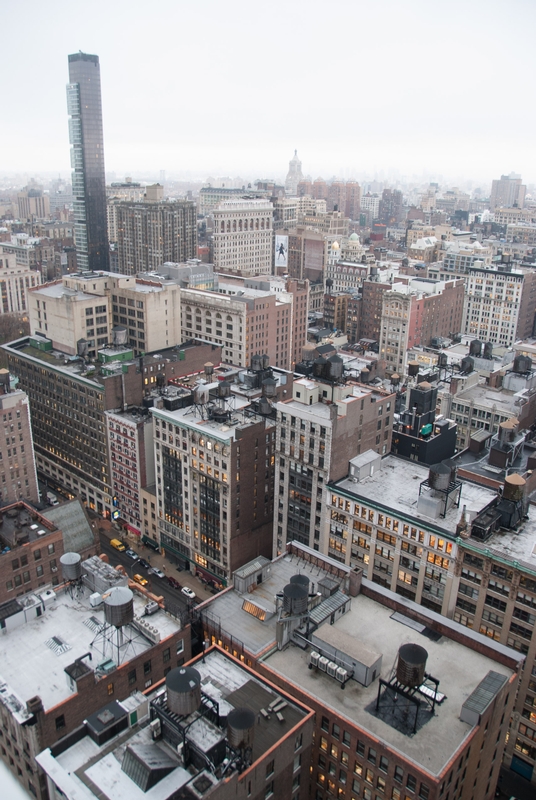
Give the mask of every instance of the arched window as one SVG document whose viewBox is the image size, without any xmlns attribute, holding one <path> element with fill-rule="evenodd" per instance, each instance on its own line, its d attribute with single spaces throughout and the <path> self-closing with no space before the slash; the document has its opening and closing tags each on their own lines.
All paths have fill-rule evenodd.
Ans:
<svg viewBox="0 0 536 800">
<path fill-rule="evenodd" d="M 265 223 L 263 218 L 261 221 L 261 228 L 263 231 L 265 227 Z"/>
<path fill-rule="evenodd" d="M 231 315 L 227 315 L 226 319 L 228 322 L 232 322 L 233 320 L 232 321 L 232 317 Z"/>
<path fill-rule="evenodd" d="M 243 223 L 241 219 L 239 221 L 239 231 L 242 231 L 243 227 Z"/>
<path fill-rule="evenodd" d="M 221 313 L 217 312 L 216 314 L 216 318 L 219 319 L 223 318 L 222 317 Z"/>
<path fill-rule="evenodd" d="M 257 218 L 255 221 L 255 230 L 259 230 L 259 221 Z"/>
<path fill-rule="evenodd" d="M 208 310 L 205 311 L 205 316 L 207 317 L 211 317 L 211 312 Z"/>
<path fill-rule="evenodd" d="M 225 223 L 223 220 L 221 223 L 221 232 L 224 233 L 225 231 Z"/>
<path fill-rule="evenodd" d="M 236 220 L 233 220 L 233 232 L 236 232 L 237 228 L 236 224 Z"/>
</svg>

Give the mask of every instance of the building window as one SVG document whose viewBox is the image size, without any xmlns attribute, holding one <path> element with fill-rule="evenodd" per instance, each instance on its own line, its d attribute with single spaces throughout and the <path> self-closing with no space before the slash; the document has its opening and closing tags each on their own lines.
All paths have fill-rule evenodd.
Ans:
<svg viewBox="0 0 536 800">
<path fill-rule="evenodd" d="M 61 730 L 66 727 L 64 714 L 59 716 L 55 718 L 55 726 L 57 731 Z"/>
<path fill-rule="evenodd" d="M 107 692 L 109 696 L 113 695 L 114 693 L 114 686 L 113 682 L 110 682 L 107 686 Z"/>
<path fill-rule="evenodd" d="M 270 777 L 274 773 L 274 769 L 275 763 L 273 759 L 267 764 L 266 771 L 266 778 Z"/>
<path fill-rule="evenodd" d="M 136 683 L 136 669 L 132 669 L 128 674 L 128 682 L 129 686 L 130 686 Z"/>
<path fill-rule="evenodd" d="M 166 663 L 170 661 L 170 648 L 167 648 L 163 653 L 163 663 Z"/>
<path fill-rule="evenodd" d="M 152 668 L 151 664 L 151 660 L 147 660 L 149 661 L 144 662 L 144 675 L 146 675 L 150 673 Z"/>
</svg>

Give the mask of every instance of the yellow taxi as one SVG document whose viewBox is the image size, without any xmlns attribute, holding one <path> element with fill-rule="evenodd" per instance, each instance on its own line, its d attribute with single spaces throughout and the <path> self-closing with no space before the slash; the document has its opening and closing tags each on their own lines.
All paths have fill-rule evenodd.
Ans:
<svg viewBox="0 0 536 800">
<path fill-rule="evenodd" d="M 148 580 L 141 575 L 139 574 L 134 574 L 133 576 L 133 580 L 142 586 L 146 586 L 148 584 Z"/>
</svg>

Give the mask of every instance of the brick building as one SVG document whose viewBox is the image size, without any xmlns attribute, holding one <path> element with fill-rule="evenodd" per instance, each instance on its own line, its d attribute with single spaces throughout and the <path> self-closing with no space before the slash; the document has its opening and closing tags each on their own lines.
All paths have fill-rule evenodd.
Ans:
<svg viewBox="0 0 536 800">
<path fill-rule="evenodd" d="M 359 573 L 294 542 L 282 556 L 267 564 L 249 564 L 235 574 L 234 588 L 203 604 L 199 610 L 206 638 L 238 654 L 258 672 L 315 711 L 314 744 L 304 796 L 318 800 L 333 796 L 345 799 L 387 797 L 401 800 L 411 796 L 426 799 L 490 800 L 494 795 L 522 660 L 518 654 L 429 611 L 365 580 L 360 583 Z M 426 662 L 426 677 L 417 690 L 404 686 L 404 648 L 410 643 L 411 652 L 420 653 Z M 429 678 L 432 695 L 450 702 L 425 700 Z M 299 612 L 294 610 L 290 596 L 304 600 Z M 273 613 L 274 596 L 278 605 Z M 447 667 L 455 662 L 456 671 Z"/>
<path fill-rule="evenodd" d="M 69 497 L 78 496 L 88 507 L 109 518 L 112 512 L 112 491 L 106 411 L 143 406 L 143 398 L 156 388 L 160 379 L 162 389 L 168 381 L 199 370 L 199 361 L 219 363 L 221 351 L 211 345 L 185 346 L 158 353 L 158 359 L 150 355 L 140 360 L 131 348 L 119 346 L 99 350 L 98 361 L 94 363 L 54 348 L 50 339 L 38 336 L 24 338 L 5 345 L 10 372 L 19 379 L 19 386 L 27 392 L 32 413 L 33 438 L 38 471 L 45 475 L 50 484 Z"/>
<path fill-rule="evenodd" d="M 231 393 L 229 383 L 216 381 L 195 388 L 193 406 L 173 410 L 154 408 L 157 503 L 161 546 L 184 566 L 219 586 L 226 585 L 234 569 L 254 557 L 272 555 L 273 486 L 275 463 L 275 425 L 270 415 L 259 415 L 250 401 Z"/>
<path fill-rule="evenodd" d="M 134 275 L 139 272 L 155 270 L 166 262 L 180 263 L 197 256 L 197 215 L 195 203 L 188 201 L 171 202 L 117 203 L 115 207 L 117 238 L 118 270 L 124 275 Z"/>
<path fill-rule="evenodd" d="M 85 799 L 114 800 L 119 786 L 133 798 L 145 790 L 163 800 L 175 798 L 216 798 L 220 800 L 263 800 L 269 796 L 284 800 L 296 800 L 308 782 L 307 770 L 311 760 L 313 712 L 283 689 L 214 645 L 203 656 L 191 661 L 186 667 L 172 670 L 158 690 L 117 703 L 107 704 L 101 712 L 86 721 L 78 741 L 67 741 L 40 754 L 37 761 L 47 774 L 51 798 L 76 796 Z M 100 716 L 108 710 L 110 736 L 98 736 Z M 180 686 L 188 681 L 191 702 L 178 706 L 178 700 L 183 698 Z M 79 766 L 75 773 L 66 768 L 65 759 L 78 761 Z M 134 703 L 136 708 L 135 725 L 127 721 Z M 245 730 L 248 742 L 238 740 Z M 266 708 L 282 710 L 267 712 Z"/>
<path fill-rule="evenodd" d="M 82 563 L 84 576 L 73 589 L 66 583 L 54 590 L 50 588 L 7 601 L 1 606 L 4 634 L 1 647 L 3 690 L 0 700 L 0 714 L 4 733 L 0 747 L 2 759 L 13 774 L 32 795 L 43 800 L 48 798 L 46 778 L 36 764 L 36 755 L 45 748 L 58 746 L 59 741 L 72 736 L 89 716 L 114 699 L 125 700 L 136 690 L 140 691 L 161 680 L 167 672 L 190 658 L 190 628 L 182 630 L 178 622 L 162 611 L 152 616 L 150 630 L 143 617 L 148 594 L 131 584 L 133 592 L 127 588 L 128 578 L 94 557 Z M 111 613 L 102 597 L 96 606 L 89 602 L 90 593 L 112 594 L 118 590 L 126 592 L 124 638 L 120 639 L 115 626 L 105 623 Z"/>
<path fill-rule="evenodd" d="M 279 469 L 276 476 L 277 517 L 274 517 L 273 552 L 279 554 L 284 550 L 287 541 L 296 540 L 316 549 L 321 549 L 322 513 L 323 509 L 322 496 L 326 483 L 346 474 L 348 459 L 371 448 L 382 455 L 390 451 L 395 398 L 393 394 L 349 382 L 344 384 L 309 378 L 294 381 L 292 398 L 276 403 L 277 425 L 276 458 Z M 313 363 L 325 362 L 325 369 L 342 365 L 341 359 L 337 355 L 326 362 L 319 358 Z"/>
<path fill-rule="evenodd" d="M 8 504 L 23 499 L 35 504 L 39 502 L 39 497 L 29 402 L 26 393 L 18 389 L 11 391 L 9 371 L 0 369 L 0 412 L 4 435 L 0 440 L 0 482 L 2 502 Z"/>
<path fill-rule="evenodd" d="M 20 502 L 2 508 L 2 524 L 0 538 L 2 549 L 9 548 L 0 560 L 0 603 L 37 591 L 48 585 L 56 586 L 60 583 L 61 572 L 59 568 L 61 556 L 66 552 L 77 552 L 85 559 L 97 553 L 98 545 L 94 532 L 79 501 L 73 501 L 39 513 L 31 506 Z"/>
</svg>

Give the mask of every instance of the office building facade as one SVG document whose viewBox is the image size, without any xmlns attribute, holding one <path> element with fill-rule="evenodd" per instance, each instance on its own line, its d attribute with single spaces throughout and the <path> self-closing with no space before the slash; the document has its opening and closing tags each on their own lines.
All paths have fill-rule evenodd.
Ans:
<svg viewBox="0 0 536 800">
<path fill-rule="evenodd" d="M 80 269 L 104 270 L 108 268 L 108 252 L 106 194 L 99 57 L 80 52 L 69 56 L 69 83 L 67 87 L 67 101 L 69 117 L 69 132 L 71 147 L 72 180 L 74 200 L 75 231 L 78 265 Z"/>
<path fill-rule="evenodd" d="M 222 202 L 214 212 L 214 228 L 213 243 L 215 268 L 221 272 L 250 276 L 272 274 L 273 224 L 273 206 L 269 201 L 240 199 Z"/>
</svg>

